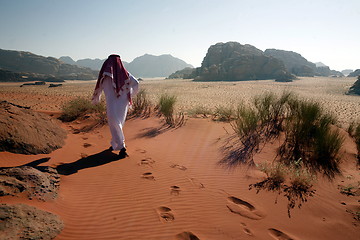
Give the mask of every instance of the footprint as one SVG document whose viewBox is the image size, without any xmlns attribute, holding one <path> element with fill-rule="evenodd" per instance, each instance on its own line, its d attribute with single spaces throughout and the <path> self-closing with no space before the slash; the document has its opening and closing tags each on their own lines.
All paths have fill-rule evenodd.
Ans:
<svg viewBox="0 0 360 240">
<path fill-rule="evenodd" d="M 293 240 L 295 239 L 291 237 L 281 231 L 278 230 L 273 228 L 269 228 L 271 229 L 268 229 L 269 233 L 274 239 L 279 240 Z"/>
<path fill-rule="evenodd" d="M 84 148 L 88 148 L 88 147 L 92 146 L 92 145 L 88 143 L 84 143 L 83 146 Z"/>
<path fill-rule="evenodd" d="M 141 153 L 146 153 L 148 151 L 141 149 L 140 149 L 135 150 Z"/>
<path fill-rule="evenodd" d="M 245 223 L 241 223 L 241 224 L 243 227 L 243 229 L 244 233 L 250 236 L 253 236 L 253 234 L 251 230 L 249 229 Z"/>
<path fill-rule="evenodd" d="M 184 166 L 176 164 L 173 164 L 169 167 L 174 168 L 176 168 L 183 171 L 187 170 L 188 169 Z"/>
<path fill-rule="evenodd" d="M 155 180 L 155 178 L 152 174 L 151 172 L 146 172 L 142 174 L 142 178 L 144 178 L 150 180 Z"/>
<path fill-rule="evenodd" d="M 265 214 L 264 214 L 253 206 L 253 205 L 245 201 L 235 197 L 231 196 L 232 197 L 228 197 L 229 204 L 227 206 L 229 210 L 233 213 L 238 214 L 244 217 L 255 220 L 259 220 L 265 217 Z"/>
<path fill-rule="evenodd" d="M 205 188 L 204 184 L 203 184 L 198 180 L 194 178 L 189 178 L 189 179 L 193 185 L 199 188 Z"/>
<path fill-rule="evenodd" d="M 150 166 L 150 168 L 152 164 L 156 162 L 150 158 L 145 158 L 147 159 L 143 159 L 137 164 L 140 166 Z"/>
<path fill-rule="evenodd" d="M 166 223 L 171 222 L 175 220 L 174 214 L 173 214 L 171 209 L 167 207 L 163 206 L 162 206 L 157 209 L 157 212 L 160 218 L 161 222 Z"/>
<path fill-rule="evenodd" d="M 171 191 L 171 193 L 170 191 L 171 195 L 177 195 L 175 196 L 179 195 L 181 190 L 180 187 L 179 187 L 175 185 L 170 187 Z"/>
<path fill-rule="evenodd" d="M 201 240 L 198 237 L 191 232 L 183 232 L 181 233 L 176 235 L 176 239 L 179 240 Z"/>
</svg>

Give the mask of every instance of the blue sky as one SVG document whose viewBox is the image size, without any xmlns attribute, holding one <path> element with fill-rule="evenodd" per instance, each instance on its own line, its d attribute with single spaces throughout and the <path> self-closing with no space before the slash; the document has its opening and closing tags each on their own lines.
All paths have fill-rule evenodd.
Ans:
<svg viewBox="0 0 360 240">
<path fill-rule="evenodd" d="M 134 0 L 129 1 L 101 0 L 0 0 L 0 48 L 14 50 L 29 51 L 39 55 L 56 57 L 69 56 L 76 60 L 84 58 L 105 58 L 112 53 L 120 54 L 123 60 L 130 62 L 135 58 L 146 53 L 155 55 L 170 54 L 198 67 L 201 63 L 209 47 L 218 42 L 236 41 L 242 44 L 250 44 L 262 50 L 273 48 L 297 52 L 310 61 L 315 62 L 320 61 L 336 70 L 360 68 L 360 33 L 359 29 L 360 19 L 360 0 L 223 0 L 219 1 L 207 0 Z"/>
</svg>

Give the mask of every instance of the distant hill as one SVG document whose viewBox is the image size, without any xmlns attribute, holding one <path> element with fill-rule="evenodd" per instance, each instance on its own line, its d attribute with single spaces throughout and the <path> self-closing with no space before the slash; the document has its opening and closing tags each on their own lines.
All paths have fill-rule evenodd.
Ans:
<svg viewBox="0 0 360 240">
<path fill-rule="evenodd" d="M 156 56 L 148 54 L 144 55 L 136 58 L 125 66 L 127 70 L 137 77 L 166 77 L 175 72 L 179 70 L 183 69 L 187 67 L 193 67 L 193 66 L 178 58 L 172 56 L 168 54 L 164 55 Z"/>
<path fill-rule="evenodd" d="M 354 71 L 349 74 L 348 77 L 356 77 L 360 75 L 360 69 L 358 69 Z"/>
<path fill-rule="evenodd" d="M 193 78 L 197 75 L 193 75 L 196 74 L 196 69 L 194 68 L 188 67 L 181 70 L 179 70 L 167 77 L 169 79 L 174 79 L 178 78 L 189 79 Z"/>
<path fill-rule="evenodd" d="M 360 75 L 358 75 L 357 80 L 353 85 L 354 86 L 350 87 L 348 94 L 351 94 L 360 95 Z"/>
<path fill-rule="evenodd" d="M 265 49 L 265 55 L 274 57 L 282 61 L 289 72 L 297 76 L 309 77 L 320 76 L 329 76 L 334 75 L 339 76 L 343 76 L 343 74 L 337 71 L 331 69 L 323 63 L 319 62 L 315 64 L 309 61 L 302 56 L 298 53 L 292 51 L 288 51 L 275 49 Z"/>
<path fill-rule="evenodd" d="M 237 42 L 228 42 L 226 43 L 218 43 L 209 47 L 208 51 L 203 60 L 201 67 L 196 69 L 196 81 L 227 81 L 250 80 L 273 79 L 280 81 L 289 81 L 294 77 L 286 70 L 282 61 L 270 56 L 266 56 L 262 51 L 251 45 L 242 45 Z"/>
<path fill-rule="evenodd" d="M 80 67 L 73 65 L 67 64 L 55 58 L 51 57 L 46 57 L 38 55 L 28 52 L 20 51 L 6 50 L 0 49 L 0 69 L 2 69 L 0 80 L 2 81 L 6 81 L 6 76 L 9 76 L 9 74 L 15 78 L 21 73 L 21 75 L 26 77 L 22 79 L 27 80 L 29 75 L 31 80 L 37 79 L 41 80 L 46 79 L 60 80 L 73 79 L 85 80 L 96 79 L 96 72 L 88 68 Z"/>
</svg>

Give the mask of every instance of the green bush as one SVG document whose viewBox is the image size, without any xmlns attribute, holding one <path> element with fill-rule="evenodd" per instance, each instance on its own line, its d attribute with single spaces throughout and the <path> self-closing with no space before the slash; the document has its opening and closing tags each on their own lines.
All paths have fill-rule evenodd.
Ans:
<svg viewBox="0 0 360 240">
<path fill-rule="evenodd" d="M 295 99 L 295 100 L 290 101 L 290 115 L 286 120 L 285 134 L 286 138 L 279 150 L 280 155 L 283 161 L 288 163 L 295 162 L 301 159 L 306 167 L 314 171 L 322 172 L 329 177 L 333 177 L 335 174 L 340 173 L 339 164 L 339 158 L 338 154 L 344 140 L 340 135 L 338 129 L 334 129 L 333 124 L 337 123 L 334 117 L 324 112 L 323 108 L 316 102 L 303 101 Z"/>
<path fill-rule="evenodd" d="M 224 147 L 225 157 L 219 162 L 221 163 L 234 166 L 239 163 L 249 163 L 254 164 L 252 158 L 254 153 L 261 151 L 263 145 L 271 140 L 279 137 L 281 132 L 285 132 L 285 139 L 279 149 L 279 157 L 285 164 L 290 165 L 302 158 L 303 164 L 308 170 L 321 172 L 328 177 L 333 177 L 340 172 L 339 165 L 339 152 L 344 140 L 334 125 L 336 121 L 334 117 L 324 111 L 320 104 L 315 102 L 299 100 L 293 94 L 284 92 L 280 98 L 270 92 L 254 98 L 253 106 L 248 107 L 243 105 L 239 106 L 235 115 L 235 119 L 230 123 L 239 139 L 239 145 L 233 144 L 234 148 Z"/>
<path fill-rule="evenodd" d="M 165 117 L 165 123 L 171 127 L 178 127 L 184 124 L 185 119 L 183 113 L 179 113 L 176 117 L 175 114 L 175 104 L 177 99 L 176 96 L 167 94 L 162 94 L 160 97 L 158 107 L 157 107 L 160 113 Z"/>
</svg>

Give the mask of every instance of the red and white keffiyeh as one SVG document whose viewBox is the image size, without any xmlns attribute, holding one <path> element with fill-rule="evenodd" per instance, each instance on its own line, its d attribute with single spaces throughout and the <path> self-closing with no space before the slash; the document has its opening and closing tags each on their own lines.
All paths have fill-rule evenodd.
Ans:
<svg viewBox="0 0 360 240">
<path fill-rule="evenodd" d="M 105 76 L 109 76 L 112 80 L 112 81 L 117 97 L 121 96 L 123 94 L 127 94 L 130 103 L 131 103 L 130 82 L 129 74 L 128 72 L 124 67 L 121 60 L 119 55 L 112 54 L 108 58 L 103 64 L 101 70 L 100 70 L 98 78 L 94 92 L 94 96 L 98 96 L 99 95 L 101 90 L 100 86 Z"/>
</svg>

